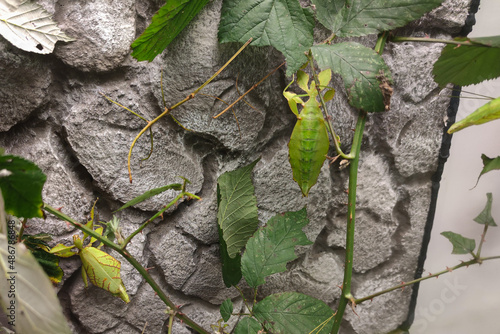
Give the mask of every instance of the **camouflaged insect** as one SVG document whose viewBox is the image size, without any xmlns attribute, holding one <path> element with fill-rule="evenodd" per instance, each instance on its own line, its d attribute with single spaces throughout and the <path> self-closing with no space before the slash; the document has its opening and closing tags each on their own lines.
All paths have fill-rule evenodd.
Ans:
<svg viewBox="0 0 500 334">
<path fill-rule="evenodd" d="M 297 122 L 292 133 L 289 143 L 289 158 L 292 169 L 294 179 L 298 184 L 304 197 L 308 196 L 309 191 L 316 183 L 322 166 L 326 158 L 329 148 L 329 138 L 324 118 L 320 108 L 320 104 L 317 100 L 318 90 L 313 80 L 309 88 L 309 77 L 304 71 L 297 71 L 297 82 L 300 88 L 306 92 L 309 99 L 304 103 L 299 95 L 286 91 L 290 84 L 285 89 L 283 93 L 288 102 L 291 109 L 297 117 Z M 330 81 L 331 77 L 331 71 L 329 69 L 321 72 L 318 76 L 321 88 L 320 91 L 326 87 Z M 328 88 L 323 97 L 325 101 L 331 100 L 334 95 L 334 89 Z M 303 108 L 299 115 L 297 104 L 303 105 Z"/>
</svg>

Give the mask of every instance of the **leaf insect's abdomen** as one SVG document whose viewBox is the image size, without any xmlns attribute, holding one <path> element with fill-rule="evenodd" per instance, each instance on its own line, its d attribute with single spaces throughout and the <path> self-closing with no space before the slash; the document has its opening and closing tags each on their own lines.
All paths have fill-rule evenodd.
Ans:
<svg viewBox="0 0 500 334">
<path fill-rule="evenodd" d="M 329 140 L 325 122 L 320 109 L 315 103 L 306 103 L 298 119 L 291 136 L 289 144 L 289 155 L 293 173 L 293 177 L 301 189 L 303 196 L 307 196 L 311 188 L 316 182 L 329 149 Z"/>
</svg>

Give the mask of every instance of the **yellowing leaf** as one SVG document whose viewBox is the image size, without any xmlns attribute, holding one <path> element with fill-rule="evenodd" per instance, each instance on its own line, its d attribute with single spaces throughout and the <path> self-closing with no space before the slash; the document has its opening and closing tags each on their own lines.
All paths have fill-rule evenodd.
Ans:
<svg viewBox="0 0 500 334">
<path fill-rule="evenodd" d="M 80 256 L 83 266 L 82 276 L 83 275 L 85 284 L 87 287 L 87 276 L 91 283 L 96 286 L 108 291 L 114 295 L 120 298 L 127 303 L 129 302 L 129 296 L 127 295 L 125 287 L 120 277 L 120 273 L 121 263 L 110 255 L 94 247 L 87 247 L 80 251 Z"/>
</svg>

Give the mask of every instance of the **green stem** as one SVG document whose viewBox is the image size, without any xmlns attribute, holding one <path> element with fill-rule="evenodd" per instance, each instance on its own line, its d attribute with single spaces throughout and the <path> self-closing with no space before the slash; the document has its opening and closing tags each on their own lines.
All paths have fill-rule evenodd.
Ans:
<svg viewBox="0 0 500 334">
<path fill-rule="evenodd" d="M 392 42 L 416 42 L 437 43 L 442 43 L 456 45 L 458 45 L 471 44 L 467 41 L 460 41 L 462 42 L 452 40 L 440 39 L 431 38 L 407 37 L 395 36 L 397 37 L 393 37 L 389 40 Z"/>
<path fill-rule="evenodd" d="M 351 287 L 353 264 L 353 254 L 354 242 L 355 220 L 356 193 L 359 158 L 361 143 L 367 116 L 366 112 L 360 111 L 354 135 L 351 153 L 354 157 L 350 162 L 349 186 L 348 193 L 347 229 L 346 236 L 346 250 L 344 276 L 342 288 L 342 292 L 334 322 L 331 334 L 337 334 L 348 302 L 353 300 L 353 297 L 351 293 Z"/>
<path fill-rule="evenodd" d="M 450 273 L 454 270 L 464 267 L 468 267 L 469 265 L 480 264 L 485 261 L 496 259 L 500 259 L 500 256 L 494 256 L 490 257 L 480 258 L 477 259 L 475 258 L 465 262 L 463 262 L 455 266 L 427 276 L 407 282 L 402 282 L 404 283 L 392 287 L 362 298 L 357 299 L 353 300 L 356 305 L 381 295 L 398 289 L 402 289 L 407 286 L 432 278 L 448 273 Z"/>
<path fill-rule="evenodd" d="M 247 309 L 251 312 L 252 312 L 252 310 L 248 304 L 246 299 L 243 293 L 243 292 L 238 286 L 234 285 L 234 286 L 240 294 L 245 305 Z"/>
<path fill-rule="evenodd" d="M 488 228 L 489 225 L 487 224 L 485 224 L 481 238 L 476 255 L 473 257 L 480 258 L 482 247 L 485 240 L 485 238 Z"/>
<path fill-rule="evenodd" d="M 167 296 L 154 280 L 148 272 L 134 257 L 129 254 L 127 250 L 123 249 L 118 245 L 82 224 L 74 220 L 65 214 L 46 204 L 43 204 L 43 209 L 62 220 L 70 223 L 78 229 L 90 236 L 93 237 L 105 245 L 119 253 L 124 258 L 137 270 L 146 281 L 165 304 L 171 309 L 178 310 L 174 303 Z M 184 314 L 177 312 L 175 316 L 199 333 L 204 334 L 210 334 L 199 325 Z"/>
<path fill-rule="evenodd" d="M 121 246 L 121 249 L 125 249 L 125 248 L 132 238 L 143 230 L 149 223 L 153 221 L 160 216 L 167 210 L 185 196 L 196 199 L 200 199 L 199 197 L 193 194 L 186 192 L 182 192 L 173 200 L 168 204 L 165 206 L 153 216 L 147 220 L 136 230 L 129 235 L 124 241 Z"/>
<path fill-rule="evenodd" d="M 390 34 L 386 31 L 385 31 L 380 34 L 379 35 L 375 46 L 374 49 L 378 54 L 382 54 L 383 51 L 387 40 L 389 35 Z"/>
</svg>

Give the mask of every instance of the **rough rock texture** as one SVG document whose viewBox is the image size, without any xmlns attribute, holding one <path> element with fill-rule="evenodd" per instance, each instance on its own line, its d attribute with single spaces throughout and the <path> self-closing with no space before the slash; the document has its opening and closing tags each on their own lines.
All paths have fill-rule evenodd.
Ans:
<svg viewBox="0 0 500 334">
<path fill-rule="evenodd" d="M 142 31 L 162 2 L 155 0 L 93 1 L 43 0 L 43 4 L 75 42 L 57 45 L 55 54 L 44 56 L 29 54 L 16 49 L 0 37 L 0 147 L 36 162 L 48 176 L 43 195 L 46 202 L 80 221 L 86 221 L 92 204 L 98 196 L 97 209 L 101 221 L 109 221 L 114 214 L 121 220 L 124 236 L 129 234 L 177 195 L 169 191 L 125 211 L 112 212 L 146 190 L 181 181 L 178 175 L 190 179 L 187 190 L 202 197 L 202 201 L 185 201 L 172 208 L 135 237 L 127 249 L 143 265 L 183 311 L 208 330 L 220 319 L 219 306 L 227 297 L 233 299 L 236 313 L 244 307 L 238 291 L 225 288 L 221 276 L 216 215 L 216 179 L 223 173 L 245 165 L 261 156 L 253 174 L 261 225 L 275 214 L 307 208 L 310 224 L 303 229 L 314 245 L 297 247 L 298 259 L 289 265 L 289 271 L 269 277 L 259 292 L 259 299 L 273 292 L 295 290 L 322 299 L 334 308 L 339 298 L 345 245 L 347 170 L 339 170 L 339 162 L 324 165 L 317 184 L 305 199 L 293 179 L 288 160 L 287 145 L 295 120 L 282 96 L 282 90 L 289 81 L 282 68 L 246 97 L 248 104 L 240 103 L 218 119 L 211 118 L 283 61 L 278 52 L 269 48 L 248 48 L 197 97 L 171 113 L 189 132 L 168 116 L 153 125 L 154 150 L 149 158 L 150 145 L 148 132 L 139 139 L 132 153 L 133 184 L 129 182 L 126 163 L 131 142 L 146 122 L 104 98 L 102 94 L 151 121 L 167 107 L 185 98 L 226 62 L 240 46 L 235 44 L 217 44 L 217 32 L 222 0 L 211 1 L 164 53 L 150 63 L 138 63 L 130 57 L 129 45 Z M 414 275 L 430 198 L 431 176 L 435 171 L 449 93 L 440 92 L 432 79 L 431 66 L 439 55 L 442 45 L 407 43 L 388 43 L 383 55 L 394 76 L 394 92 L 391 111 L 369 116 L 362 145 L 358 184 L 358 202 L 353 291 L 358 298 L 409 279 Z M 66 274 L 58 292 L 75 333 L 153 333 L 166 333 L 168 321 L 164 304 L 131 265 L 123 259 L 121 276 L 131 298 L 129 305 L 96 287 L 84 288 L 77 258 L 61 261 Z M 383 333 L 395 328 L 407 317 L 410 289 L 382 296 L 357 307 L 358 316 L 347 311 L 342 333 Z M 446 0 L 442 6 L 400 30 L 407 35 L 447 38 L 459 30 L 465 19 L 470 0 Z M 343 85 L 335 75 L 336 97 L 328 106 L 345 151 L 349 150 L 357 112 L 348 106 Z M 48 232 L 59 242 L 69 243 L 76 231 L 49 216 L 46 221 L 32 220 L 29 233 Z M 182 334 L 192 332 L 177 321 L 173 332 Z M 357 40 L 372 48 L 375 38 L 371 36 Z M 229 326 L 234 326 L 237 317 L 232 317 Z"/>
</svg>

